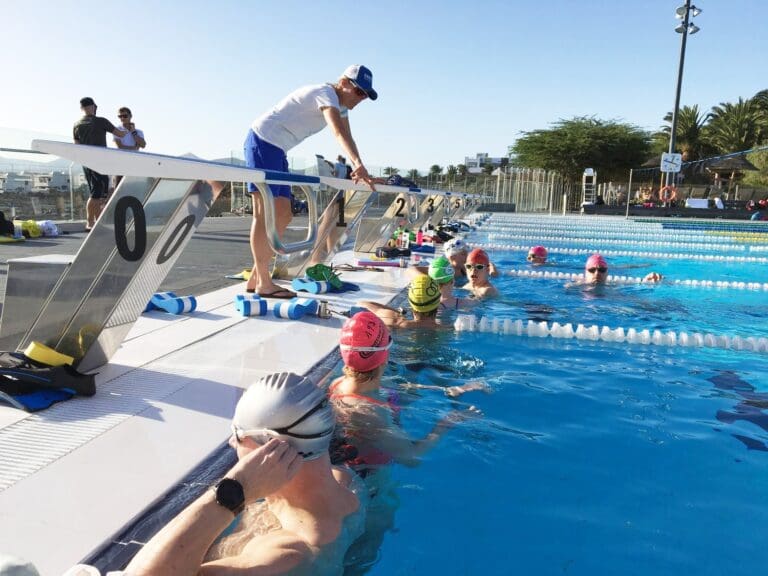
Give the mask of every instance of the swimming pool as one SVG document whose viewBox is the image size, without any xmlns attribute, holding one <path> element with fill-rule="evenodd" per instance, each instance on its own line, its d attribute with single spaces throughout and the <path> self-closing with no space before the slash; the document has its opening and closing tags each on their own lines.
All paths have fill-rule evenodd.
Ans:
<svg viewBox="0 0 768 576">
<path fill-rule="evenodd" d="M 382 501 L 390 517 L 375 559 L 368 558 L 368 574 L 681 574 L 760 574 L 768 562 L 764 528 L 768 523 L 768 412 L 768 353 L 755 351 L 583 340 L 460 331 L 440 334 L 397 333 L 385 384 L 396 389 L 406 381 L 425 383 L 485 379 L 492 393 L 472 392 L 454 400 L 432 391 L 400 394 L 403 399 L 402 425 L 415 436 L 426 434 L 441 413 L 475 404 L 485 415 L 459 423 L 416 469 L 394 466 L 387 471 Z M 470 243 L 492 245 L 490 256 L 507 274 L 495 280 L 503 296 L 472 311 L 475 317 L 565 323 L 720 335 L 743 338 L 768 336 L 767 293 L 762 284 L 768 282 L 768 262 L 738 260 L 740 256 L 768 257 L 749 248 L 763 246 L 768 236 L 736 237 L 724 226 L 689 225 L 692 229 L 666 228 L 660 223 L 635 224 L 621 219 L 496 216 L 468 238 Z M 663 272 L 667 281 L 658 287 L 635 284 L 626 279 L 598 290 L 566 289 L 564 275 L 581 272 L 587 254 L 598 246 L 599 233 L 624 242 L 605 249 L 612 276 L 642 276 L 652 270 Z M 550 247 L 551 266 L 533 270 L 525 261 L 525 249 L 540 242 Z M 639 245 L 640 231 L 659 233 L 660 247 Z M 680 279 L 721 282 L 721 286 L 675 284 Z M 702 236 L 687 246 L 665 234 Z M 353 562 L 348 575 L 365 571 Z M 738 286 L 740 282 L 760 284 L 752 288 Z"/>
</svg>

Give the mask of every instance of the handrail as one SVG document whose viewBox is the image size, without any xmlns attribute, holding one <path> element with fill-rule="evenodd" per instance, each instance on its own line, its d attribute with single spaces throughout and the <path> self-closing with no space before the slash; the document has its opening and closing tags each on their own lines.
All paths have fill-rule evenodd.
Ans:
<svg viewBox="0 0 768 576">
<path fill-rule="evenodd" d="M 371 189 L 367 184 L 339 178 L 310 176 L 276 171 L 255 169 L 195 158 L 190 158 L 143 152 L 122 150 L 47 140 L 33 140 L 31 144 L 32 151 L 55 155 L 88 167 L 102 174 L 120 174 L 125 176 L 188 180 L 253 182 L 262 198 L 268 242 L 274 251 L 281 254 L 296 252 L 310 248 L 315 242 L 318 224 L 318 212 L 316 188 L 323 184 L 339 189 L 366 191 Z M 309 218 L 308 236 L 302 241 L 284 244 L 279 238 L 275 222 L 274 199 L 268 188 L 269 184 L 293 185 L 301 187 L 307 195 Z M 404 194 L 410 197 L 444 196 L 454 198 L 471 198 L 472 194 L 383 184 L 376 184 L 376 191 L 381 193 Z M 409 206 L 408 220 L 418 219 L 418 202 L 414 202 L 415 209 Z"/>
</svg>

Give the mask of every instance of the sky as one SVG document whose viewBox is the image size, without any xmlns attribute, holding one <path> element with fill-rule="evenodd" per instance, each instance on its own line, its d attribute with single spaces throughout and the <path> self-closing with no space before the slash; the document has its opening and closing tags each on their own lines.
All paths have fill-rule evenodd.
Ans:
<svg viewBox="0 0 768 576">
<path fill-rule="evenodd" d="M 68 0 L 0 0 L 3 23 L 0 98 L 0 147 L 27 147 L 30 137 L 42 135 L 70 141 L 72 124 L 80 117 L 79 98 L 91 95 L 99 106 L 98 113 L 117 123 L 117 108 L 131 107 L 136 125 L 145 132 L 148 152 L 177 155 L 190 152 L 211 159 L 242 153 L 242 143 L 252 121 L 297 87 L 335 81 L 350 63 L 366 64 L 372 71 L 379 100 L 363 102 L 349 114 L 352 132 L 366 166 L 427 170 L 432 165 L 460 164 L 481 151 L 498 158 L 523 132 L 547 128 L 560 119 L 587 116 L 630 123 L 644 129 L 657 131 L 674 105 L 681 36 L 675 32 L 674 10 L 683 0 L 441 0 L 327 0 L 159 0 L 103 1 L 90 4 Z M 705 111 L 722 102 L 734 102 L 767 88 L 768 0 L 694 0 L 702 13 L 692 21 L 702 30 L 688 38 L 681 105 L 697 105 Z M 327 129 L 288 152 L 297 168 L 319 153 L 330 159 L 343 152 Z"/>
</svg>

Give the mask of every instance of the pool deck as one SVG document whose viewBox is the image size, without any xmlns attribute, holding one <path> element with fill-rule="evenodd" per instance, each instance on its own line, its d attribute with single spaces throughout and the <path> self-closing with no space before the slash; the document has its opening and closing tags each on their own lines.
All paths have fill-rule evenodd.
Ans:
<svg viewBox="0 0 768 576">
<path fill-rule="evenodd" d="M 98 370 L 96 395 L 91 398 L 73 398 L 34 415 L 0 404 L 0 550 L 32 561 L 43 575 L 58 575 L 105 543 L 227 440 L 231 416 L 242 390 L 262 374 L 282 370 L 304 373 L 336 351 L 342 317 L 289 320 L 240 316 L 233 306 L 233 298 L 244 291 L 244 283 L 225 279 L 224 274 L 240 271 L 250 260 L 247 231 L 251 219 L 222 218 L 206 220 L 161 288 L 198 296 L 197 311 L 179 317 L 156 311 L 142 314 L 111 361 Z M 343 278 L 360 286 L 360 292 L 319 295 L 340 311 L 362 298 L 387 303 L 408 283 L 404 269 L 391 268 L 384 272 L 344 272 Z M 39 254 L 75 252 L 85 234 L 74 233 L 48 245 L 25 242 L 23 251 L 39 249 Z M 1 260 L 30 255 L 4 245 Z M 350 252 L 333 259 L 337 264 L 353 257 Z"/>
</svg>

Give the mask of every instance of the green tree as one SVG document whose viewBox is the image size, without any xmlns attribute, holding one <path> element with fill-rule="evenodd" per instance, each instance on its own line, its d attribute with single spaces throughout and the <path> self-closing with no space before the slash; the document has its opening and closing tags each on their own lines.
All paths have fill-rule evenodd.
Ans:
<svg viewBox="0 0 768 576">
<path fill-rule="evenodd" d="M 712 109 L 711 118 L 704 132 L 705 139 L 716 148 L 719 153 L 730 153 L 750 149 L 758 143 L 760 135 L 760 114 L 759 107 L 753 99 L 745 100 L 740 97 L 737 103 L 724 102 Z"/>
<path fill-rule="evenodd" d="M 486 175 L 490 175 L 494 170 L 495 169 L 492 163 L 484 163 L 482 167 L 482 173 Z"/>
<path fill-rule="evenodd" d="M 420 176 L 419 171 L 416 169 L 410 169 L 407 173 L 407 177 L 413 181 L 416 182 L 417 180 Z"/>
<path fill-rule="evenodd" d="M 446 169 L 446 174 L 448 177 L 449 181 L 454 181 L 458 173 L 457 167 L 453 165 L 449 165 Z"/>
<path fill-rule="evenodd" d="M 430 167 L 429 174 L 432 176 L 438 176 L 442 174 L 443 168 L 440 166 L 435 164 Z"/>
<path fill-rule="evenodd" d="M 613 120 L 604 121 L 593 117 L 575 117 L 569 120 L 560 120 L 554 124 L 552 128 L 524 132 L 511 148 L 515 157 L 512 161 L 513 165 L 554 170 L 573 180 L 580 179 L 584 169 L 588 167 L 595 168 L 601 176 L 601 180 L 617 180 L 625 177 L 629 168 L 642 164 L 648 158 L 650 147 L 650 135 L 638 127 Z"/>
<path fill-rule="evenodd" d="M 702 137 L 703 130 L 711 115 L 710 113 L 704 114 L 700 111 L 698 105 L 692 106 L 683 106 L 678 113 L 676 129 L 676 149 L 683 153 L 687 160 L 696 160 L 702 158 L 706 145 Z M 672 112 L 668 112 L 664 119 L 669 125 L 662 128 L 662 132 L 667 145 L 663 150 L 668 150 L 669 140 L 671 130 Z"/>
<path fill-rule="evenodd" d="M 392 176 L 393 175 L 398 174 L 399 171 L 400 170 L 394 167 L 388 166 L 383 169 L 383 171 L 384 175 L 388 176 Z"/>
<path fill-rule="evenodd" d="M 759 92 L 752 98 L 753 104 L 756 108 L 758 127 L 759 131 L 758 138 L 758 143 L 763 144 L 768 143 L 768 89 Z"/>
<path fill-rule="evenodd" d="M 466 177 L 468 172 L 467 167 L 465 164 L 460 164 L 455 168 L 457 168 L 457 172 L 458 176 L 462 177 Z"/>
</svg>

